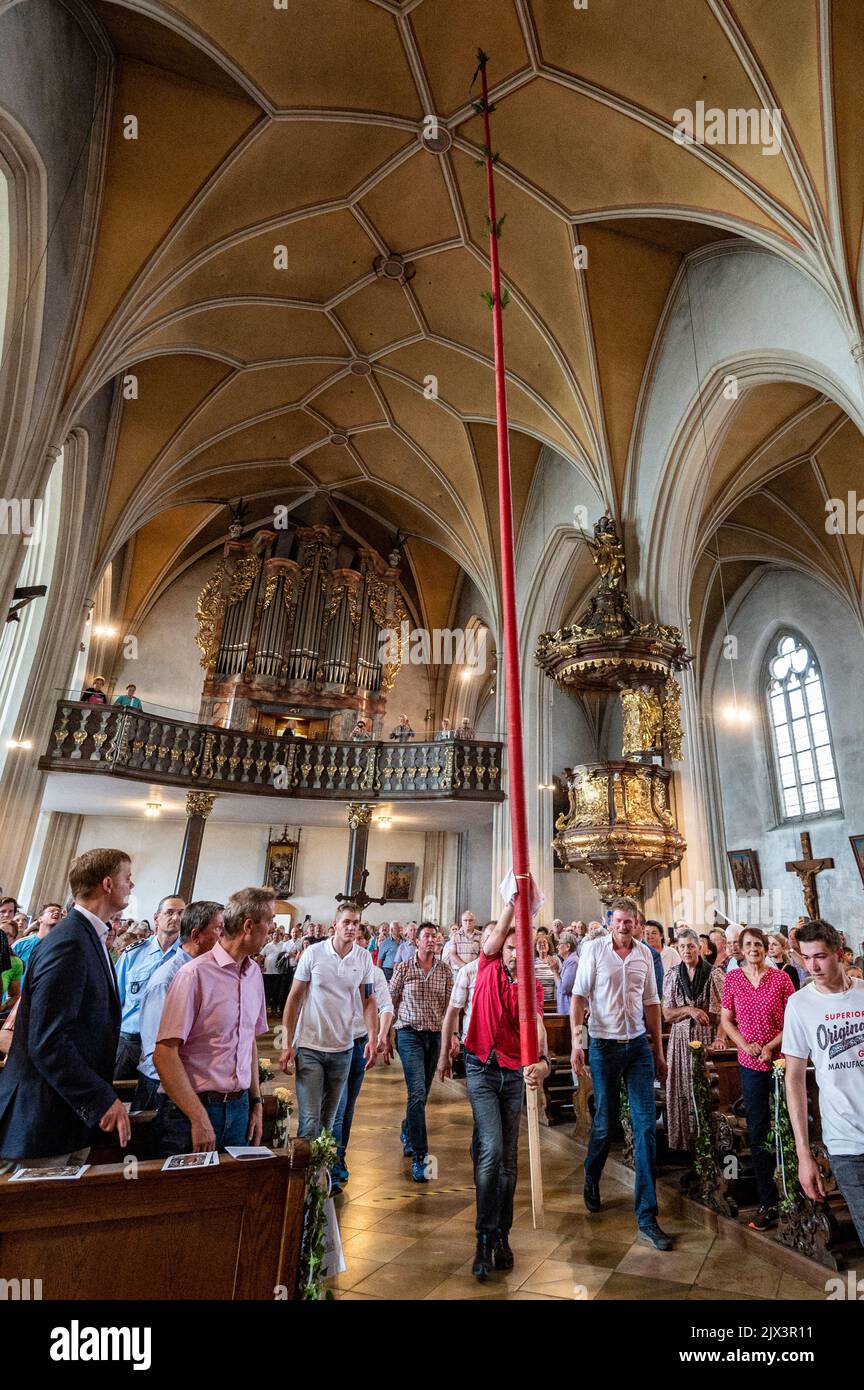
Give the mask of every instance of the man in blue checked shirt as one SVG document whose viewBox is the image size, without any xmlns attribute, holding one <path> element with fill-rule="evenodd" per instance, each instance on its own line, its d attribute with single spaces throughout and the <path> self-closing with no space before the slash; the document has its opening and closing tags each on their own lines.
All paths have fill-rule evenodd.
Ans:
<svg viewBox="0 0 864 1390">
<path fill-rule="evenodd" d="M 144 993 L 151 976 L 168 955 L 179 948 L 179 935 L 182 914 L 185 908 L 185 901 L 176 895 L 161 899 L 154 918 L 155 934 L 139 944 L 124 951 L 116 965 L 117 984 L 122 1012 L 120 1037 L 115 1065 L 115 1080 L 137 1079 L 141 1054 L 140 1011 Z"/>
</svg>

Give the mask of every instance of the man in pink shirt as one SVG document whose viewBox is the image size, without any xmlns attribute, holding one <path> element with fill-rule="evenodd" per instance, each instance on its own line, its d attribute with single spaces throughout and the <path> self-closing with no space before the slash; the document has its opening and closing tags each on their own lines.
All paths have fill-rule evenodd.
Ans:
<svg viewBox="0 0 864 1390">
<path fill-rule="evenodd" d="M 208 1151 L 232 1145 L 261 1144 L 262 1123 L 256 1036 L 268 1032 L 262 973 L 254 958 L 260 953 L 273 922 L 275 895 L 271 889 L 253 887 L 238 891 L 225 903 L 222 941 L 180 969 L 170 985 L 160 1023 L 153 1058 L 165 1094 L 160 1094 L 158 1121 L 162 1153 L 167 1154 Z"/>
</svg>

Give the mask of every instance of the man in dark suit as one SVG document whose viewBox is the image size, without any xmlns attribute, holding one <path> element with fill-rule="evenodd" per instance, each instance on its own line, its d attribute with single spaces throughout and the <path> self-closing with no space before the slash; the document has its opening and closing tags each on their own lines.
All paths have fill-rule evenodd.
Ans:
<svg viewBox="0 0 864 1390">
<path fill-rule="evenodd" d="M 115 975 L 105 943 L 108 918 L 127 905 L 132 888 L 130 859 L 122 850 L 94 849 L 76 858 L 69 873 L 74 906 L 35 952 L 25 980 L 9 1057 L 0 1078 L 0 1170 L 14 1161 L 26 1167 L 83 1162 L 88 1154 L 94 1128 L 116 1132 L 121 1146 L 129 1142 L 129 1117 L 111 1085 L 119 1034 L 120 1006 Z"/>
</svg>

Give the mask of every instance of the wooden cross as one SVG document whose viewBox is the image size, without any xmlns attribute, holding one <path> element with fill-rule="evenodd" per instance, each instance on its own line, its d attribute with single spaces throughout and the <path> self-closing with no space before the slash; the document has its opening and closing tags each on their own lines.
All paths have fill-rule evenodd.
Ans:
<svg viewBox="0 0 864 1390">
<path fill-rule="evenodd" d="M 361 884 L 360 890 L 352 894 L 339 894 L 335 895 L 337 903 L 344 901 L 354 901 L 360 909 L 361 920 L 364 911 L 372 902 L 383 906 L 387 901 L 386 897 L 377 898 L 369 896 L 366 892 L 366 884 L 369 874 L 369 870 L 364 868 L 360 874 Z"/>
<path fill-rule="evenodd" d="M 800 836 L 801 847 L 803 858 L 797 861 L 787 861 L 785 867 L 787 871 L 795 873 L 800 879 L 804 895 L 805 911 L 808 918 L 819 919 L 819 903 L 816 877 L 822 870 L 835 868 L 834 858 L 813 859 L 812 854 L 810 832 L 802 832 Z"/>
</svg>

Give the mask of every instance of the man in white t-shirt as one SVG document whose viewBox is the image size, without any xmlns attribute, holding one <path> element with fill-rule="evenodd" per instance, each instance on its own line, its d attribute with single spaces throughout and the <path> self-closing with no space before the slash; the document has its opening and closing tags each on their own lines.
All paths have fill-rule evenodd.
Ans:
<svg viewBox="0 0 864 1390">
<path fill-rule="evenodd" d="M 361 917 L 356 903 L 343 902 L 334 920 L 333 936 L 310 946 L 301 954 L 283 1016 L 284 1044 L 280 1058 L 281 1069 L 286 1070 L 296 1061 L 296 1085 L 298 1105 L 298 1135 L 311 1141 L 317 1139 L 322 1129 L 330 1131 L 349 1071 L 354 1048 L 355 1010 L 358 992 L 367 1039 L 364 1051 L 366 1070 L 375 1065 L 378 1045 L 378 1017 L 375 997 L 373 961 L 368 951 L 357 946 L 354 938 Z"/>
<path fill-rule="evenodd" d="M 798 929 L 798 947 L 813 980 L 792 996 L 787 1002 L 781 1048 L 786 1058 L 786 1096 L 798 1157 L 798 1179 L 807 1196 L 817 1202 L 825 1196 L 819 1171 L 810 1149 L 807 1118 L 806 1069 L 808 1056 L 813 1061 L 818 1086 L 822 1136 L 836 1181 L 847 1202 L 860 1241 L 864 1244 L 864 981 L 849 976 L 843 966 L 841 935 L 832 925 L 816 919 Z"/>
<path fill-rule="evenodd" d="M 339 1193 L 350 1176 L 345 1161 L 355 1106 L 365 1075 L 365 1047 L 366 1041 L 365 1020 L 360 1009 L 359 996 L 355 1003 L 354 1040 L 350 1069 L 333 1122 L 332 1131 L 337 1144 L 337 1161 L 331 1168 L 331 1193 Z M 378 1054 L 388 1066 L 393 1051 L 390 1039 L 390 1030 L 394 1017 L 393 1005 L 387 982 L 382 970 L 373 963 L 373 983 L 378 1015 Z M 358 947 L 368 951 L 370 938 L 368 929 L 361 922 L 356 929 L 355 941 Z"/>
<path fill-rule="evenodd" d="M 276 1010 L 278 1002 L 278 988 L 281 978 L 278 966 L 278 960 L 285 950 L 285 943 L 282 930 L 277 928 L 272 939 L 262 949 L 260 957 L 263 965 L 265 997 L 268 1011 L 272 1012 Z"/>
</svg>

